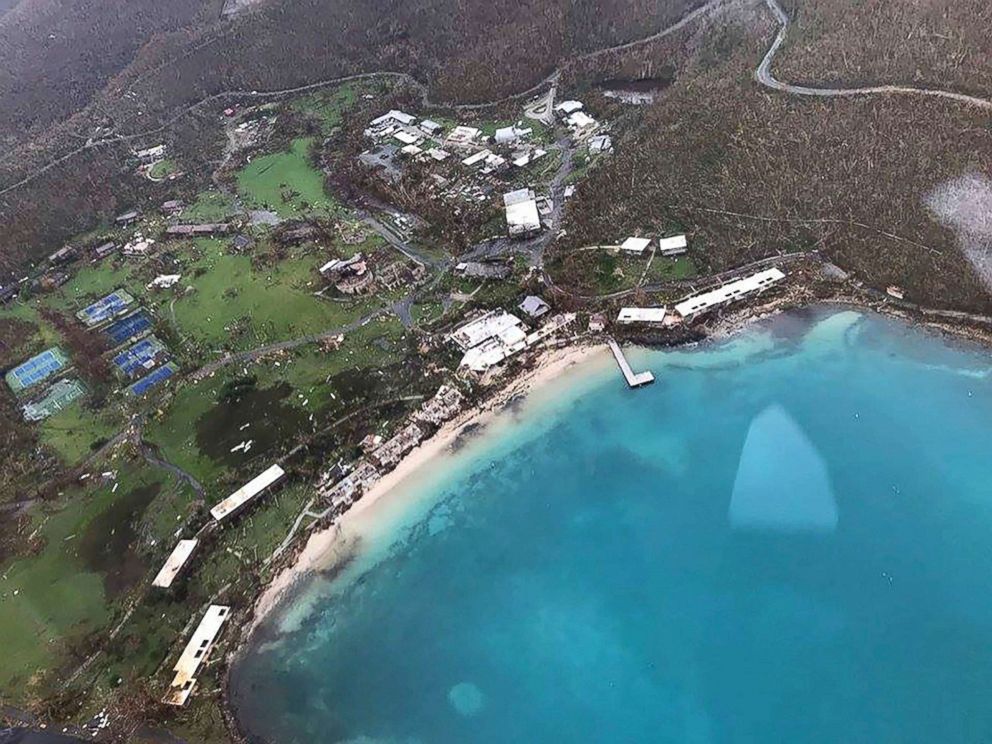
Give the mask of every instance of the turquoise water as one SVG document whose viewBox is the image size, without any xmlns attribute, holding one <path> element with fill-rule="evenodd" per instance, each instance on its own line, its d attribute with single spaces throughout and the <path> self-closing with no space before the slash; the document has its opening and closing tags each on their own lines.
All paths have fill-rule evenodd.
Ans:
<svg viewBox="0 0 992 744">
<path fill-rule="evenodd" d="M 409 510 L 369 543 L 367 556 L 337 578 L 316 580 L 233 670 L 232 693 L 243 727 L 262 740 L 276 742 L 992 742 L 992 356 L 883 318 L 821 308 L 778 318 L 728 342 L 675 352 L 633 352 L 634 369 L 652 369 L 659 381 L 649 388 L 629 391 L 613 368 L 586 375 L 552 400 L 529 404 L 501 434 L 482 438 L 411 499 Z"/>
</svg>

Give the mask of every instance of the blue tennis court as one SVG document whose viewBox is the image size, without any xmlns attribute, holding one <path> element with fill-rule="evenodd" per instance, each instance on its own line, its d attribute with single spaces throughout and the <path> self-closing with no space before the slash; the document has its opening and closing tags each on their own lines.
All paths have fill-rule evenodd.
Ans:
<svg viewBox="0 0 992 744">
<path fill-rule="evenodd" d="M 107 327 L 104 331 L 110 339 L 111 345 L 115 347 L 120 345 L 132 338 L 140 334 L 152 326 L 151 319 L 142 311 L 139 312 L 117 321 Z"/>
<path fill-rule="evenodd" d="M 113 363 L 127 376 L 133 378 L 155 367 L 157 357 L 165 351 L 165 346 L 154 336 L 149 336 L 136 342 L 132 345 L 114 356 Z"/>
<path fill-rule="evenodd" d="M 11 389 L 15 392 L 19 392 L 40 382 L 64 368 L 68 363 L 68 359 L 59 347 L 53 347 L 28 360 L 7 373 L 6 380 Z"/>
<path fill-rule="evenodd" d="M 76 314 L 78 319 L 86 325 L 91 327 L 124 313 L 134 301 L 130 295 L 122 290 L 117 290 L 98 301 L 81 310 Z"/>
<path fill-rule="evenodd" d="M 172 364 L 166 364 L 147 375 L 129 387 L 129 392 L 135 396 L 139 396 L 143 394 L 153 387 L 168 379 L 175 374 L 175 369 Z"/>
</svg>

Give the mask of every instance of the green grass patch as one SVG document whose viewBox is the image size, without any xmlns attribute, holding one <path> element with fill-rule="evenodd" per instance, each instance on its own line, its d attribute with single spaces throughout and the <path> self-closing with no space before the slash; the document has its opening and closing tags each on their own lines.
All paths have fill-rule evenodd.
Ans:
<svg viewBox="0 0 992 744">
<path fill-rule="evenodd" d="M 328 134 L 341 124 L 342 113 L 352 106 L 357 98 L 358 92 L 354 85 L 347 84 L 330 91 L 321 91 L 293 101 L 291 107 L 295 110 L 312 116 L 320 120 L 323 133 Z"/>
<path fill-rule="evenodd" d="M 237 178 L 238 188 L 246 204 L 252 208 L 272 210 L 284 218 L 300 217 L 309 213 L 330 214 L 335 210 L 335 202 L 325 193 L 323 175 L 309 163 L 308 152 L 313 140 L 309 138 L 301 138 L 293 141 L 290 151 L 270 154 L 257 158 L 239 172 Z"/>
<path fill-rule="evenodd" d="M 124 418 L 109 410 L 93 411 L 85 409 L 83 405 L 85 398 L 81 398 L 59 412 L 40 422 L 39 432 L 42 442 L 52 448 L 66 464 L 72 465 L 81 461 L 102 443 L 116 434 L 124 424 Z"/>
<path fill-rule="evenodd" d="M 176 163 L 169 159 L 163 159 L 153 164 L 149 169 L 148 174 L 150 178 L 157 180 L 166 178 L 170 175 L 178 170 Z"/>
<path fill-rule="evenodd" d="M 197 223 L 202 222 L 220 222 L 236 214 L 236 208 L 234 202 L 229 196 L 217 191 L 206 191 L 199 194 L 195 202 L 184 209 L 180 218 L 185 222 Z"/>
</svg>

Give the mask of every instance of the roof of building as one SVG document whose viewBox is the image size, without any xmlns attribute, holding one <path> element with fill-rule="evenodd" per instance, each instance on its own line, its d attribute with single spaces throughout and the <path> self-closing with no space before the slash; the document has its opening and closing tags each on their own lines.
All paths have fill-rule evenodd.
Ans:
<svg viewBox="0 0 992 744">
<path fill-rule="evenodd" d="M 462 160 L 462 165 L 470 167 L 480 164 L 493 154 L 489 149 L 484 149 L 467 157 Z"/>
<path fill-rule="evenodd" d="M 760 291 L 785 278 L 785 274 L 777 268 L 771 268 L 729 283 L 720 287 L 689 298 L 675 305 L 675 310 L 684 318 L 704 312 L 713 307 L 732 301 L 748 294 Z"/>
<path fill-rule="evenodd" d="M 405 130 L 399 130 L 392 134 L 394 138 L 405 145 L 409 145 L 414 144 L 420 141 L 421 137 Z"/>
<path fill-rule="evenodd" d="M 649 247 L 651 240 L 648 238 L 629 237 L 623 241 L 620 247 L 622 251 L 641 253 Z"/>
<path fill-rule="evenodd" d="M 513 329 L 518 329 L 523 336 L 522 323 L 516 316 L 501 310 L 492 311 L 464 324 L 452 332 L 449 337 L 453 341 L 463 350 L 467 350 L 482 343 L 488 339 L 501 336 L 511 337 Z"/>
<path fill-rule="evenodd" d="M 230 606 L 210 605 L 186 647 L 173 668 L 176 674 L 163 700 L 167 704 L 181 706 L 185 704 L 195 684 L 195 676 L 199 668 L 205 661 L 209 655 L 224 623 L 230 615 Z"/>
<path fill-rule="evenodd" d="M 386 113 L 374 119 L 370 122 L 370 126 L 379 126 L 387 123 L 391 121 L 396 121 L 405 125 L 409 125 L 416 121 L 416 117 L 398 110 L 391 110 Z"/>
<path fill-rule="evenodd" d="M 659 239 L 659 252 L 663 254 L 668 252 L 681 251 L 687 247 L 687 240 L 685 235 L 678 235 Z"/>
<path fill-rule="evenodd" d="M 425 119 L 421 121 L 419 126 L 426 131 L 431 132 L 435 132 L 443 128 L 441 124 L 429 119 Z"/>
<path fill-rule="evenodd" d="M 168 589 L 182 570 L 197 547 L 198 539 L 180 540 L 153 581 L 151 585 L 159 588 Z"/>
<path fill-rule="evenodd" d="M 269 487 L 277 482 L 285 475 L 285 471 L 278 465 L 273 465 L 262 473 L 234 492 L 228 497 L 211 509 L 211 514 L 216 521 L 221 521 L 237 511 L 249 502 L 257 497 Z"/>
<path fill-rule="evenodd" d="M 641 308 L 627 307 L 621 309 L 617 317 L 617 321 L 624 324 L 637 322 L 650 323 L 662 323 L 667 313 L 667 308 Z"/>
<path fill-rule="evenodd" d="M 540 317 L 550 311 L 550 305 L 540 297 L 532 295 L 525 298 L 518 306 L 524 313 L 534 318 Z"/>
<path fill-rule="evenodd" d="M 531 189 L 521 189 L 503 195 L 507 222 L 510 236 L 513 236 L 538 231 L 541 227 L 540 216 L 534 193 Z"/>
<path fill-rule="evenodd" d="M 567 114 L 571 114 L 580 110 L 584 107 L 581 102 L 574 100 L 566 100 L 555 106 L 555 110 Z"/>
<path fill-rule="evenodd" d="M 584 112 L 582 111 L 576 111 L 569 115 L 567 121 L 568 126 L 576 129 L 594 126 L 597 124 L 596 120 Z"/>
</svg>

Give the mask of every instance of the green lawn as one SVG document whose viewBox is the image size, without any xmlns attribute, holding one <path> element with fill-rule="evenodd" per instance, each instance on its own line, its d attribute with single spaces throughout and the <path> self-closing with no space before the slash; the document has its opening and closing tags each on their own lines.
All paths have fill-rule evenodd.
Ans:
<svg viewBox="0 0 992 744">
<path fill-rule="evenodd" d="M 113 488 L 114 482 L 97 481 L 95 475 L 87 482 L 89 487 L 68 489 L 63 499 L 36 510 L 34 516 L 40 548 L 37 553 L 8 560 L 0 569 L 0 636 L 4 643 L 4 664 L 0 666 L 0 698 L 16 703 L 27 703 L 37 694 L 51 690 L 52 679 L 42 680 L 41 672 L 72 667 L 70 653 L 80 653 L 80 642 L 90 633 L 105 630 L 116 609 L 115 601 L 107 598 L 103 576 L 94 561 L 104 560 L 111 569 L 123 556 L 94 557 L 94 553 L 122 536 L 135 516 L 130 510 L 119 511 L 138 489 L 163 485 L 160 472 L 144 469 L 142 463 L 117 462 L 102 468 L 118 470 L 117 489 Z"/>
<path fill-rule="evenodd" d="M 164 159 L 152 165 L 148 172 L 150 178 L 158 180 L 165 178 L 174 172 L 178 170 L 176 163 L 169 159 Z"/>
<path fill-rule="evenodd" d="M 239 190 L 246 205 L 252 208 L 270 209 L 284 218 L 300 217 L 311 212 L 329 214 L 335 209 L 335 202 L 325 193 L 323 175 L 311 165 L 308 159 L 308 151 L 313 141 L 310 137 L 293 140 L 291 150 L 258 157 L 238 173 L 237 180 Z"/>
<path fill-rule="evenodd" d="M 199 194 L 196 201 L 184 209 L 180 218 L 185 222 L 195 223 L 200 222 L 219 222 L 233 216 L 236 212 L 234 201 L 226 195 L 216 191 L 206 191 Z"/>
<path fill-rule="evenodd" d="M 107 410 L 98 412 L 87 410 L 82 406 L 86 398 L 81 398 L 62 410 L 39 423 L 39 433 L 42 441 L 54 450 L 66 464 L 72 465 L 82 460 L 93 451 L 95 443 L 111 438 L 121 429 L 125 422 L 125 418 Z"/>
<path fill-rule="evenodd" d="M 358 94 L 355 85 L 347 84 L 330 91 L 321 91 L 296 100 L 291 105 L 292 109 L 314 116 L 320 120 L 322 131 L 327 134 L 340 125 L 342 113 L 354 104 Z"/>
<path fill-rule="evenodd" d="M 218 241 L 204 241 L 204 257 L 188 268 L 183 283 L 195 289 L 176 301 L 174 307 L 176 320 L 181 333 L 212 352 L 220 348 L 249 349 L 277 341 L 321 332 L 360 317 L 364 304 L 329 302 L 313 295 L 318 288 L 316 269 L 327 257 L 322 254 L 298 254 L 271 266 L 256 268 L 249 256 L 224 254 Z"/>
</svg>

